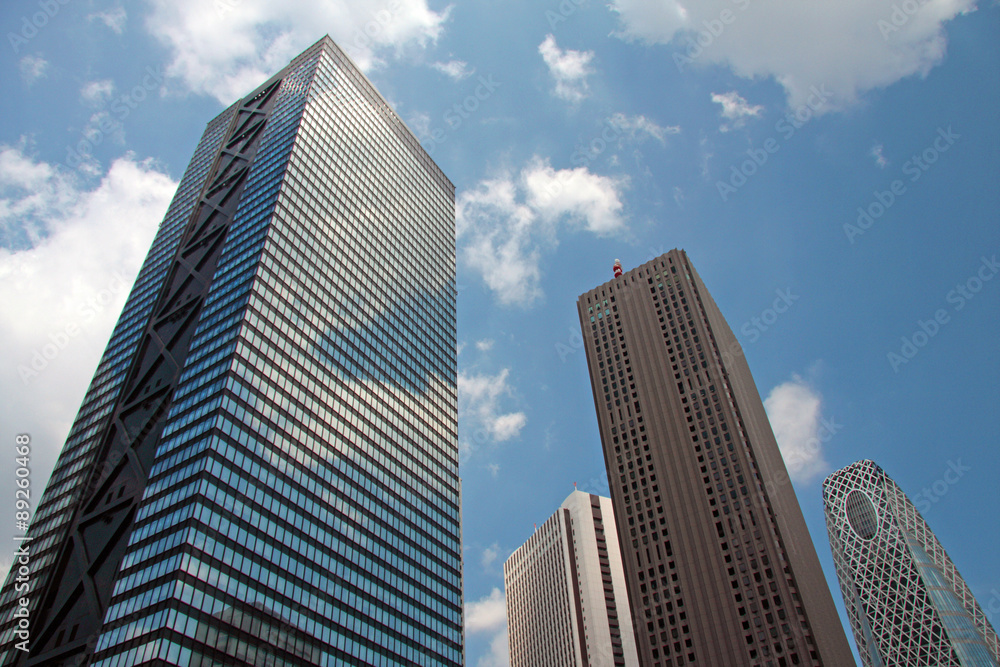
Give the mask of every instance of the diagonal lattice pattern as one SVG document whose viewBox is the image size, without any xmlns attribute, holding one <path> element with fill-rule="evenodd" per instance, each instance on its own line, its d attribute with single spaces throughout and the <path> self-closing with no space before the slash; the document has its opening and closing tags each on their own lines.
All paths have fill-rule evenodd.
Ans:
<svg viewBox="0 0 1000 667">
<path fill-rule="evenodd" d="M 847 610 L 860 653 L 866 667 L 908 667 L 914 665 L 930 665 L 964 667 L 995 666 L 1000 658 L 1000 646 L 995 632 L 963 579 L 911 501 L 878 465 L 868 460 L 857 462 L 829 476 L 822 487 L 830 543 Z"/>
</svg>

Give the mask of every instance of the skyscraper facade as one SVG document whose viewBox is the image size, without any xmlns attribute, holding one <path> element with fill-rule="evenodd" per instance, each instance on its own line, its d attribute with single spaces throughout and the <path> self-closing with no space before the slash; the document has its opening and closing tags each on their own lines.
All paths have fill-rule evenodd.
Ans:
<svg viewBox="0 0 1000 667">
<path fill-rule="evenodd" d="M 636 665 L 637 658 L 611 499 L 575 490 L 554 514 L 505 562 L 504 571 L 511 667 L 610 667 Z"/>
<path fill-rule="evenodd" d="M 9 579 L 0 600 L 0 660 L 5 665 L 340 665 L 463 665 L 462 576 L 456 404 L 454 187 L 367 79 L 327 37 L 209 123 L 153 242 L 28 531 L 31 552 L 30 652 L 18 650 L 17 593 Z"/>
<path fill-rule="evenodd" d="M 628 587 L 641 666 L 668 667 L 687 664 L 776 667 L 795 664 L 836 667 L 853 664 L 851 652 L 760 398 L 736 338 L 684 252 L 675 249 L 623 274 L 616 265 L 615 278 L 578 298 L 578 308 Z"/>
<path fill-rule="evenodd" d="M 1000 639 L 955 566 L 912 502 L 889 476 L 873 461 L 863 460 L 831 474 L 823 484 L 823 496 L 831 548 L 852 629 L 865 667 L 907 667 L 913 665 L 938 665 L 944 667 L 996 667 L 1000 661 Z"/>
</svg>

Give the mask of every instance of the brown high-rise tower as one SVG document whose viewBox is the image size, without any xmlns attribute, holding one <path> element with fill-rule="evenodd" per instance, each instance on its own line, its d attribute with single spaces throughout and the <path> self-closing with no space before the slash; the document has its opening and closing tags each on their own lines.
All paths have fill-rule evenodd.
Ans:
<svg viewBox="0 0 1000 667">
<path fill-rule="evenodd" d="M 674 250 L 620 276 L 582 295 L 578 306 L 626 574 L 640 663 L 647 667 L 699 664 L 714 667 L 806 665 L 844 667 L 855 663 L 759 395 L 735 337 L 683 251 Z"/>
</svg>

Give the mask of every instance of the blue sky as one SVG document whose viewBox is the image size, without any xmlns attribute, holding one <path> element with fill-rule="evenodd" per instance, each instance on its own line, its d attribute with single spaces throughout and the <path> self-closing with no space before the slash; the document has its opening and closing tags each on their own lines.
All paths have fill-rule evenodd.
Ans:
<svg viewBox="0 0 1000 667">
<path fill-rule="evenodd" d="M 674 247 L 685 248 L 740 340 L 794 476 L 796 490 L 840 609 L 821 507 L 820 485 L 825 474 L 861 458 L 873 458 L 913 497 L 983 606 L 1000 622 L 996 473 L 1000 468 L 996 334 L 1000 302 L 998 196 L 1000 13 L 995 3 L 954 0 L 801 3 L 790 0 L 642 0 L 521 2 L 186 0 L 35 0 L 3 3 L 0 70 L 0 317 L 2 438 L 28 431 L 34 439 L 32 487 L 41 491 L 142 258 L 206 121 L 327 32 L 346 49 L 411 127 L 457 187 L 460 393 L 468 665 L 506 665 L 501 564 L 574 488 L 606 493 L 607 486 L 575 308 L 577 295 L 610 278 L 615 257 L 628 269 Z M 0 481 L 0 491 L 13 497 L 13 479 Z"/>
</svg>

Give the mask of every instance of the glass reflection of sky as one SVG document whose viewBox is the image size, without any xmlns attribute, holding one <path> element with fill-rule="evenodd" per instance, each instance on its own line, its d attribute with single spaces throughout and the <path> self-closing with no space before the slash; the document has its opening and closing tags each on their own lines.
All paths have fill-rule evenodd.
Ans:
<svg viewBox="0 0 1000 667">
<path fill-rule="evenodd" d="M 440 341 L 433 340 L 429 335 L 440 336 L 441 324 L 432 317 L 436 305 L 447 299 L 451 286 L 446 284 L 435 293 L 423 292 L 405 298 L 371 320 L 359 322 L 354 326 L 337 328 L 320 337 L 315 349 L 318 358 L 331 365 L 344 377 L 388 383 L 415 393 L 424 393 L 428 387 L 430 374 L 435 374 L 442 378 L 451 378 L 454 372 L 440 356 Z"/>
</svg>

